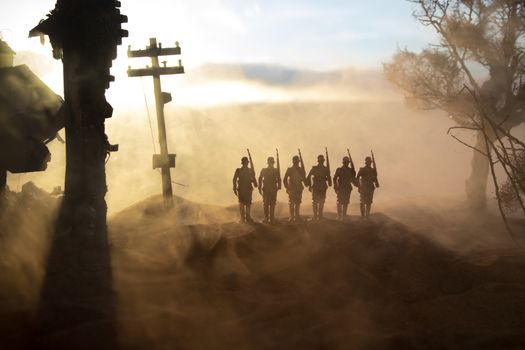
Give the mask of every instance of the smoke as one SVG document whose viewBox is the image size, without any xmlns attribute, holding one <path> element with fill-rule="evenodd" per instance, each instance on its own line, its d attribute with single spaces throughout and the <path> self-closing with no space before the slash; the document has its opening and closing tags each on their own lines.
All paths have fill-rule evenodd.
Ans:
<svg viewBox="0 0 525 350">
<path fill-rule="evenodd" d="M 377 201 L 414 196 L 450 195 L 463 196 L 463 181 L 467 176 L 470 151 L 457 144 L 445 134 L 450 121 L 434 112 L 430 116 L 409 110 L 400 103 L 283 103 L 279 104 L 254 104 L 198 109 L 166 107 L 169 150 L 177 155 L 177 166 L 172 171 L 172 180 L 186 186 L 173 185 L 175 194 L 194 201 L 227 206 L 236 202 L 231 190 L 233 173 L 247 149 L 251 150 L 257 172 L 265 165 L 265 159 L 279 148 L 283 172 L 293 157 L 301 147 L 307 168 L 314 165 L 315 157 L 328 147 L 333 173 L 349 147 L 357 167 L 362 165 L 364 157 L 373 149 L 377 159 L 382 188 L 377 192 Z M 111 142 L 120 144 L 120 150 L 112 155 L 107 164 L 108 186 L 107 196 L 110 212 L 114 213 L 135 202 L 161 191 L 160 174 L 152 168 L 153 143 L 158 153 L 156 125 L 152 124 L 155 141 L 152 141 L 147 118 L 138 113 L 116 116 L 108 123 L 107 131 Z M 22 174 L 22 183 L 30 178 L 48 190 L 63 183 L 64 161 L 64 146 L 54 141 L 50 146 L 53 157 L 46 173 Z M 18 182 L 17 176 L 10 176 L 9 183 L 15 189 Z M 333 191 L 329 190 L 328 204 L 336 200 Z M 281 190 L 278 200 L 287 201 L 286 194 Z M 305 192 L 305 204 L 309 200 Z"/>
<path fill-rule="evenodd" d="M 377 158 L 381 187 L 376 193 L 376 202 L 394 201 L 407 198 L 436 196 L 462 198 L 472 152 L 446 135 L 446 130 L 455 123 L 440 112 L 415 111 L 405 107 L 402 97 L 387 85 L 378 72 L 350 69 L 327 72 L 319 72 L 266 65 L 216 64 L 204 66 L 188 73 L 184 85 L 176 90 L 177 102 L 183 97 L 185 85 L 197 100 L 212 100 L 224 92 L 220 90 L 199 90 L 204 85 L 212 83 L 237 83 L 242 94 L 243 87 L 263 91 L 260 102 L 247 101 L 242 105 L 225 99 L 219 106 L 186 106 L 168 104 L 165 109 L 169 151 L 178 155 L 176 168 L 172 170 L 174 193 L 191 201 L 223 206 L 236 204 L 236 199 L 232 191 L 232 176 L 247 148 L 251 149 L 257 172 L 265 165 L 265 159 L 279 148 L 283 173 L 300 147 L 307 167 L 314 165 L 316 156 L 328 146 L 333 173 L 349 147 L 358 168 L 372 148 Z M 107 133 L 111 142 L 120 144 L 120 151 L 112 154 L 107 163 L 108 190 L 107 198 L 110 214 L 114 214 L 134 203 L 161 192 L 160 172 L 152 169 L 152 154 L 159 151 L 156 123 L 152 105 L 150 120 L 145 110 L 142 97 L 118 99 L 118 93 L 110 100 L 115 108 L 114 116 L 107 121 Z M 63 184 L 65 165 L 65 146 L 55 141 L 49 144 L 52 160 L 46 172 L 8 176 L 11 189 L 20 189 L 20 185 L 31 180 L 48 191 Z M 281 102 L 264 101 L 265 91 L 284 92 Z M 334 211 L 335 193 L 329 188 L 326 209 Z M 309 210 L 309 193 L 305 191 L 303 209 Z M 287 194 L 281 190 L 277 198 L 281 202 L 287 202 Z M 125 81 L 120 81 L 110 91 L 120 92 Z M 351 200 L 352 204 L 357 201 L 358 194 L 354 190 Z M 259 195 L 255 192 L 254 201 L 260 201 Z"/>
<path fill-rule="evenodd" d="M 419 220 L 417 227 L 429 231 L 418 233 L 380 214 L 372 215 L 372 221 L 331 222 L 303 225 L 241 225 L 233 223 L 219 223 L 215 217 L 212 225 L 184 225 L 189 216 L 179 211 L 200 211 L 197 204 L 177 201 L 175 212 L 153 215 L 138 204 L 110 220 L 114 281 L 118 297 L 119 339 L 122 348 L 207 348 L 280 349 L 315 348 L 348 349 L 392 348 L 401 343 L 419 344 L 414 348 L 424 348 L 436 343 L 443 349 L 454 348 L 458 343 L 440 335 L 470 330 L 476 339 L 483 333 L 483 342 L 487 341 L 485 329 L 498 329 L 504 321 L 484 316 L 510 311 L 505 300 L 519 301 L 511 285 L 506 295 L 488 289 L 496 279 L 503 280 L 514 273 L 493 251 L 484 255 L 482 249 L 508 249 L 513 246 L 510 240 L 495 239 L 504 229 L 498 229 L 493 218 L 486 218 L 475 224 L 454 203 L 435 207 L 405 202 L 383 207 L 394 212 L 395 216 Z M 427 238 L 432 235 L 439 241 L 470 255 L 475 264 L 467 263 L 465 258 Z M 471 306 L 473 296 L 491 298 L 485 309 Z M 453 306 L 457 318 L 441 311 Z M 518 252 L 516 256 L 523 260 L 523 252 Z M 478 250 L 475 256 L 467 248 Z M 471 331 L 479 327 L 483 332 Z"/>
<path fill-rule="evenodd" d="M 162 212 L 160 173 L 152 168 L 151 155 L 158 148 L 154 121 L 152 141 L 147 116 L 137 111 L 116 114 L 106 125 L 111 142 L 120 144 L 120 150 L 112 155 L 107 164 L 110 244 L 119 347 L 132 348 L 307 348 L 314 342 L 320 348 L 355 348 L 386 347 L 427 330 L 444 331 L 440 308 L 451 305 L 467 305 L 457 312 L 470 320 L 483 319 L 462 299 L 452 299 L 472 289 L 493 297 L 483 283 L 497 277 L 470 278 L 473 268 L 441 245 L 464 252 L 485 247 L 509 247 L 509 240 L 500 240 L 503 230 L 493 218 L 477 222 L 459 207 L 471 153 L 445 135 L 450 122 L 439 113 L 411 111 L 399 101 L 369 101 L 256 103 L 202 108 L 166 106 L 166 113 L 170 151 L 177 154 L 177 166 L 172 172 L 173 180 L 186 186 L 174 185 L 175 210 Z M 249 147 L 258 172 L 278 146 L 283 172 L 300 146 L 308 168 L 327 145 L 333 173 L 349 147 L 357 167 L 373 147 L 377 159 L 381 186 L 376 192 L 374 212 L 381 211 L 422 231 L 418 234 L 378 213 L 371 222 L 331 223 L 269 227 L 231 224 L 237 217 L 232 186 L 232 173 Z M 21 311 L 25 318 L 15 329 L 25 329 L 36 306 L 51 236 L 49 228 L 54 218 L 53 208 L 18 209 L 18 215 L 0 221 L 17 227 L 5 242 L 0 261 L 0 284 L 13 309 Z M 65 159 L 64 146 L 56 141 L 49 144 L 53 157 L 47 172 L 9 177 L 12 189 L 30 179 L 47 190 L 63 183 Z M 280 191 L 278 215 L 285 216 L 286 193 Z M 330 188 L 326 208 L 334 211 L 335 194 Z M 425 324 L 414 323 L 413 315 L 425 311 Z M 304 192 L 303 213 L 309 212 L 309 192 Z M 353 192 L 351 214 L 356 215 L 357 191 Z M 254 217 L 260 217 L 260 203 L 254 205 Z M 393 332 L 384 336 L 384 325 L 392 326 Z M 74 337 L 67 328 L 58 337 Z M 443 339 L 430 339 L 440 346 Z M 102 322 L 89 327 L 102 327 Z M 483 270 L 475 275 L 486 276 Z"/>
<path fill-rule="evenodd" d="M 50 240 L 57 211 L 58 201 L 31 183 L 26 183 L 19 193 L 8 192 L 5 199 L 0 196 L 0 297 L 2 304 L 0 312 L 5 315 L 12 313 L 31 315 L 35 311 L 39 296 L 41 286 L 45 273 L 47 254 L 49 250 Z M 20 326 L 19 322 L 26 322 L 30 320 L 20 316 L 12 327 Z"/>
<path fill-rule="evenodd" d="M 447 119 L 441 118 L 429 118 L 408 110 L 399 104 L 333 103 L 281 103 L 283 104 L 231 106 L 204 110 L 167 108 L 169 148 L 177 155 L 177 166 L 173 171 L 173 180 L 188 187 L 174 186 L 176 194 L 195 201 L 223 205 L 233 204 L 236 200 L 231 191 L 231 182 L 234 169 L 239 166 L 241 157 L 246 154 L 246 147 L 251 149 L 257 173 L 264 166 L 266 158 L 275 153 L 275 147 L 280 149 L 282 171 L 290 165 L 292 157 L 300 147 L 307 167 L 313 166 L 316 158 L 327 146 L 330 153 L 332 172 L 339 164 L 349 147 L 357 167 L 362 165 L 364 158 L 373 148 L 377 158 L 382 187 L 378 192 L 379 200 L 422 195 L 449 194 L 463 195 L 463 183 L 468 169 L 462 164 L 467 164 L 471 153 L 460 147 L 446 136 Z M 107 128 L 111 139 L 121 145 L 121 151 L 108 164 L 109 189 L 108 198 L 111 208 L 121 207 L 148 194 L 158 193 L 160 188 L 160 175 L 151 169 L 152 142 L 147 132 L 148 125 L 145 119 L 125 116 L 126 129 Z M 334 202 L 334 192 L 329 190 L 328 204 Z M 280 201 L 287 201 L 286 194 L 282 190 L 278 197 Z M 309 195 L 305 192 L 305 204 Z"/>
</svg>

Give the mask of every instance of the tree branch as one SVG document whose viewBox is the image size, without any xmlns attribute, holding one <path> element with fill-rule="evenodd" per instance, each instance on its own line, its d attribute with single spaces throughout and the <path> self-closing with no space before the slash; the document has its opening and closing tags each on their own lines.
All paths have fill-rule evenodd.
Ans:
<svg viewBox="0 0 525 350">
<path fill-rule="evenodd" d="M 452 134 L 448 132 L 446 133 L 449 135 L 457 141 L 467 147 L 481 154 L 486 157 L 489 157 L 488 154 L 477 148 L 476 147 L 469 144 L 464 141 L 463 141 L 453 134 Z M 459 128 L 461 127 L 456 127 Z"/>
</svg>

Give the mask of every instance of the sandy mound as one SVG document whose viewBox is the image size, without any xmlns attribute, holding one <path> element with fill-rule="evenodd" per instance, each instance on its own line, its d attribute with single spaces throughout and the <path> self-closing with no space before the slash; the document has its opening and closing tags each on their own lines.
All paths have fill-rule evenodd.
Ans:
<svg viewBox="0 0 525 350">
<path fill-rule="evenodd" d="M 525 253 L 519 251 L 460 256 L 435 244 L 401 224 L 378 214 L 370 222 L 355 220 L 345 223 L 331 221 L 315 224 L 297 225 L 283 224 L 273 226 L 258 224 L 252 226 L 237 224 L 179 226 L 146 232 L 129 227 L 111 232 L 114 278 L 118 303 L 119 343 L 126 349 L 162 348 L 201 349 L 438 349 L 519 348 L 525 341 L 525 276 L 519 272 L 525 267 Z"/>
<path fill-rule="evenodd" d="M 177 196 L 173 197 L 174 208 L 170 211 L 166 213 L 163 208 L 162 195 L 154 196 L 139 202 L 110 217 L 110 221 L 112 228 L 116 231 L 123 229 L 133 228 L 140 231 L 145 230 L 161 230 L 166 227 L 171 227 L 175 224 L 179 225 L 216 222 L 228 222 L 236 219 L 237 213 L 234 208 L 225 208 L 217 206 L 196 203 Z"/>
<path fill-rule="evenodd" d="M 508 244 L 475 243 L 475 249 L 455 249 L 460 242 L 474 242 L 473 233 L 479 225 L 444 215 L 442 210 L 404 207 L 413 214 L 393 210 L 393 215 L 405 222 L 418 218 L 413 228 L 381 214 L 375 214 L 369 222 L 354 218 L 345 223 L 329 220 L 320 223 L 264 225 L 236 224 L 237 209 L 200 205 L 176 197 L 174 211 L 164 213 L 157 197 L 137 204 L 110 218 L 108 241 L 88 244 L 90 239 L 49 234 L 57 205 L 34 198 L 24 202 L 25 210 L 13 209 L 9 213 L 26 213 L 1 221 L 16 231 L 3 232 L 0 283 L 0 348 L 18 349 L 30 343 L 33 349 L 410 349 L 521 349 L 525 339 L 525 252 Z M 452 228 L 456 238 L 444 239 Z M 47 260 L 47 276 L 40 290 Z M 484 236 L 492 226 L 485 224 Z M 38 230 L 22 229 L 37 226 Z"/>
</svg>

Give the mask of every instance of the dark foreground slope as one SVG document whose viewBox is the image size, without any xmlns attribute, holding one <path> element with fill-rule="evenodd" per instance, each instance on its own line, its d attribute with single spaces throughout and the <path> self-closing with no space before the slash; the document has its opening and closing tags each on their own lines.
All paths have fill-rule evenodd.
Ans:
<svg viewBox="0 0 525 350">
<path fill-rule="evenodd" d="M 132 229 L 112 233 L 115 286 L 118 294 L 119 336 L 121 345 L 127 349 L 163 348 L 192 349 L 507 349 L 521 349 L 525 341 L 525 253 L 517 251 L 461 257 L 436 245 L 402 225 L 378 214 L 369 221 L 352 220 L 346 223 L 331 221 L 299 225 L 283 224 L 273 226 L 258 224 L 252 226 L 235 224 L 180 226 L 158 232 L 140 232 Z"/>
<path fill-rule="evenodd" d="M 113 295 L 108 299 L 106 286 L 86 285 L 78 277 L 86 274 L 105 272 L 99 263 L 59 265 L 54 270 L 55 284 L 53 291 L 62 312 L 49 315 L 38 300 L 45 268 L 46 247 L 50 245 L 49 223 L 53 215 L 41 216 L 31 230 L 18 230 L 17 246 L 1 241 L 3 255 L 0 259 L 0 348 L 17 349 L 29 344 L 36 344 L 41 349 L 294 349 L 523 349 L 525 337 L 525 251 L 507 246 L 478 246 L 475 252 L 468 253 L 449 250 L 422 234 L 381 214 L 375 214 L 369 222 L 356 219 L 343 223 L 329 220 L 321 223 L 265 225 L 261 224 L 247 225 L 226 222 L 236 213 L 228 209 L 199 205 L 177 198 L 175 211 L 165 214 L 158 210 L 157 201 L 152 198 L 114 216 L 108 225 Z M 79 244 L 78 256 L 98 256 L 82 252 L 92 248 Z M 13 210 L 15 216 L 2 218 L 4 224 L 24 216 Z M 65 254 L 70 260 L 77 253 L 62 245 Z M 103 334 L 115 334 L 115 342 L 104 341 Z M 52 207 L 43 211 L 53 213 Z M 61 289 L 65 298 L 59 298 Z"/>
<path fill-rule="evenodd" d="M 26 183 L 20 193 L 8 192 L 4 199 L 0 193 L 0 349 L 9 348 L 8 344 L 19 344 L 21 339 L 25 336 L 37 309 L 43 278 L 46 268 L 46 260 L 51 238 L 58 205 L 60 200 L 41 190 L 31 183 Z"/>
</svg>

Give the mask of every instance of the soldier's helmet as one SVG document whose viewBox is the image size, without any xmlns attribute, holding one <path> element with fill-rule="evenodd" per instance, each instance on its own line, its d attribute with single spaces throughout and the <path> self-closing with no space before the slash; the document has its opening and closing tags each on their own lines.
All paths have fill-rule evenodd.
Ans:
<svg viewBox="0 0 525 350">
<path fill-rule="evenodd" d="M 275 162 L 275 161 L 274 157 L 271 156 L 267 158 L 268 165 L 269 164 L 274 164 Z"/>
<path fill-rule="evenodd" d="M 346 164 L 350 162 L 350 160 L 348 156 L 344 156 L 342 160 L 343 164 Z"/>
<path fill-rule="evenodd" d="M 324 161 L 325 159 L 324 155 L 318 155 L 317 160 L 320 161 Z"/>
<path fill-rule="evenodd" d="M 248 157 L 242 157 L 241 160 L 241 164 L 248 164 L 249 162 Z"/>
<path fill-rule="evenodd" d="M 369 156 L 368 155 L 365 159 L 365 163 L 368 163 L 366 164 L 371 163 L 372 163 L 372 158 Z"/>
<path fill-rule="evenodd" d="M 292 162 L 297 163 L 301 160 L 300 159 L 299 156 L 295 155 L 297 156 L 293 156 L 292 161 Z"/>
</svg>

